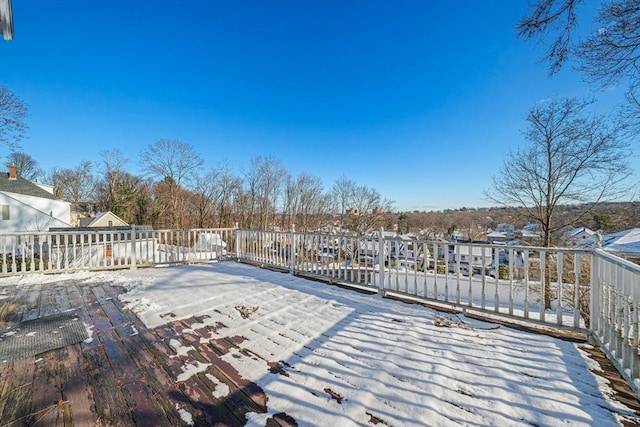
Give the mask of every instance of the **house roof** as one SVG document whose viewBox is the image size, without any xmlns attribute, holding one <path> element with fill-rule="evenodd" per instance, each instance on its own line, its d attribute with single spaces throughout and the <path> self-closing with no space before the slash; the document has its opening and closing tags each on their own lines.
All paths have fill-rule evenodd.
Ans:
<svg viewBox="0 0 640 427">
<path fill-rule="evenodd" d="M 598 233 L 586 227 L 578 227 L 571 230 L 566 233 L 568 238 L 572 238 L 577 236 L 582 233 L 586 235 L 592 236 Z"/>
<path fill-rule="evenodd" d="M 109 217 L 109 216 L 123 223 L 117 225 L 128 225 L 127 223 L 111 211 L 104 211 L 97 213 L 95 217 L 82 218 L 79 225 L 82 227 L 90 227 L 94 226 L 99 223 L 102 218 L 106 216 Z"/>
<path fill-rule="evenodd" d="M 55 200 L 59 200 L 50 193 L 40 187 L 36 184 L 19 176 L 14 179 L 9 179 L 9 173 L 2 172 L 4 173 L 0 173 L 0 192 L 4 192 L 24 195 Z"/>
<path fill-rule="evenodd" d="M 617 252 L 632 256 L 640 256 L 640 228 L 633 228 L 625 230 L 616 233 L 605 235 L 602 240 L 602 248 L 610 252 Z"/>
</svg>

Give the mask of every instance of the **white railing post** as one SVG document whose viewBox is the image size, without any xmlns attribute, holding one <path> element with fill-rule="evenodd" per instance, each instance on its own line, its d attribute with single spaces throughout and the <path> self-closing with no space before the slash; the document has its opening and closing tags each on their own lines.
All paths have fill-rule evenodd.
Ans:
<svg viewBox="0 0 640 427">
<path fill-rule="evenodd" d="M 599 332 L 599 324 L 600 308 L 599 304 L 600 298 L 600 285 L 598 281 L 598 258 L 594 249 L 590 254 L 591 265 L 590 268 L 590 285 L 589 320 L 588 330 L 592 336 L 597 337 Z"/>
<path fill-rule="evenodd" d="M 137 268 L 136 260 L 137 256 L 136 249 L 136 226 L 132 224 L 131 229 L 131 264 L 130 269 L 132 270 L 136 270 Z"/>
<path fill-rule="evenodd" d="M 290 234 L 289 243 L 289 247 L 286 253 L 289 257 L 290 274 L 294 274 L 296 270 L 296 262 L 295 249 L 296 245 L 295 238 L 296 240 L 295 233 L 295 224 L 292 224 Z"/>
<path fill-rule="evenodd" d="M 236 221 L 234 229 L 235 245 L 235 249 L 234 247 L 236 261 L 240 261 L 240 235 L 238 227 L 238 223 Z"/>
<path fill-rule="evenodd" d="M 378 288 L 379 292 L 383 294 L 385 291 L 384 277 L 385 269 L 385 260 L 386 262 L 384 239 L 384 228 L 380 226 L 379 234 L 378 249 L 378 253 L 379 273 Z"/>
</svg>

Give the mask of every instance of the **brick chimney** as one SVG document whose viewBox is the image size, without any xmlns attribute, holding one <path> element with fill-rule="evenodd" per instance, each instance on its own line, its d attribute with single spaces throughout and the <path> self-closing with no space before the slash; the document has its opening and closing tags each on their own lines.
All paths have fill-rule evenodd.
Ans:
<svg viewBox="0 0 640 427">
<path fill-rule="evenodd" d="M 17 178 L 17 168 L 15 164 L 11 164 L 9 168 L 9 179 L 14 180 L 18 179 Z"/>
</svg>

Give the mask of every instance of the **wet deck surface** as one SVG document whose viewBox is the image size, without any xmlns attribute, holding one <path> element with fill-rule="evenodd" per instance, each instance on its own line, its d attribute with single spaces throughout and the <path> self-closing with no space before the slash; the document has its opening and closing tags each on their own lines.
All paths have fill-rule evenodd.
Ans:
<svg viewBox="0 0 640 427">
<path fill-rule="evenodd" d="M 182 336 L 179 332 L 199 319 L 172 322 L 168 326 L 150 330 L 118 300 L 117 295 L 124 290 L 105 285 L 60 282 L 51 284 L 4 288 L 5 298 L 0 300 L 0 336 L 19 327 L 19 323 L 72 310 L 89 329 L 89 340 L 22 358 L 13 362 L 0 360 L 0 426 L 36 425 L 49 426 L 67 425 L 84 426 L 109 425 L 169 426 L 178 425 L 246 425 L 246 412 L 264 413 L 266 409 L 266 396 L 256 385 L 244 380 L 220 357 L 236 344 L 233 339 L 215 341 L 198 339 L 195 335 Z M 189 360 L 209 365 L 206 371 L 190 376 L 184 373 L 185 359 L 175 349 L 189 344 L 196 350 L 189 352 Z M 277 414 L 268 419 L 268 425 L 295 425 L 295 421 L 285 414 Z M 221 398 L 220 387 L 228 391 Z"/>
<path fill-rule="evenodd" d="M 222 357 L 234 347 L 239 349 L 244 337 L 209 339 L 216 325 L 183 333 L 195 323 L 202 323 L 202 318 L 195 317 L 150 330 L 117 299 L 124 290 L 107 284 L 83 283 L 74 280 L 49 284 L 5 287 L 0 290 L 5 298 L 0 300 L 0 338 L 20 323 L 73 310 L 74 315 L 87 327 L 90 339 L 12 361 L 0 361 L 0 426 L 41 425 L 45 426 L 72 425 L 80 426 L 113 425 L 163 426 L 184 425 L 246 425 L 246 413 L 266 413 L 266 396 L 258 386 L 242 378 Z M 640 410 L 636 396 L 597 349 L 590 357 L 598 362 L 620 401 L 638 414 Z M 295 425 L 295 420 L 285 414 L 277 414 L 268 419 L 267 426 Z M 207 369 L 193 375 L 186 375 L 184 368 L 188 362 L 196 371 L 199 364 L 207 364 Z M 637 419 L 628 418 L 622 424 L 635 426 Z M 179 350 L 189 346 L 193 347 L 187 356 Z"/>
</svg>

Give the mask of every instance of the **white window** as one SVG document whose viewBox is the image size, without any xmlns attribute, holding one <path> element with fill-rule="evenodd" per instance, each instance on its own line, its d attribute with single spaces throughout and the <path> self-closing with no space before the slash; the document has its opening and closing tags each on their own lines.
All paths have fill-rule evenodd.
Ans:
<svg viewBox="0 0 640 427">
<path fill-rule="evenodd" d="M 10 220 L 10 205 L 0 205 L 0 219 L 3 220 Z"/>
</svg>

